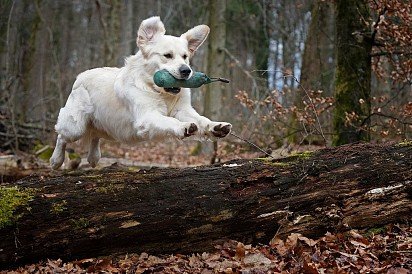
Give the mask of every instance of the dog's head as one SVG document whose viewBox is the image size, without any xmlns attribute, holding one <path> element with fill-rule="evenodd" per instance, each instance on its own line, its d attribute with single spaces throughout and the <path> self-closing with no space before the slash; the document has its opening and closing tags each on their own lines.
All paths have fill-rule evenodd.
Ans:
<svg viewBox="0 0 412 274">
<path fill-rule="evenodd" d="M 200 25 L 195 27 L 178 37 L 168 35 L 164 35 L 166 31 L 162 22 L 159 17 L 152 17 L 143 21 L 140 26 L 137 35 L 137 44 L 144 58 L 147 62 L 148 70 L 154 72 L 165 69 L 177 79 L 187 79 L 191 77 L 193 73 L 189 63 L 190 59 L 198 48 L 206 39 L 210 30 L 208 26 L 204 25 Z M 176 93 L 181 89 L 174 90 L 164 90 Z"/>
</svg>

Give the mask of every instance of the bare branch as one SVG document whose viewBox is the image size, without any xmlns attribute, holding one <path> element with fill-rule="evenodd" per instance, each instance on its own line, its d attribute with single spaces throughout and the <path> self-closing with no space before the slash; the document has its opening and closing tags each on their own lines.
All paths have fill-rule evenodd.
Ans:
<svg viewBox="0 0 412 274">
<path fill-rule="evenodd" d="M 370 56 L 372 57 L 387 56 L 400 55 L 411 56 L 412 54 L 412 52 L 396 51 L 391 52 L 387 52 L 381 51 L 382 52 L 371 53 Z"/>
<path fill-rule="evenodd" d="M 382 19 L 387 11 L 387 7 L 385 6 L 383 10 L 379 13 L 377 20 L 374 24 L 373 26 L 374 28 L 373 32 L 371 36 L 371 41 L 373 46 L 375 43 L 375 41 L 378 30 L 378 26 L 382 20 Z"/>
</svg>

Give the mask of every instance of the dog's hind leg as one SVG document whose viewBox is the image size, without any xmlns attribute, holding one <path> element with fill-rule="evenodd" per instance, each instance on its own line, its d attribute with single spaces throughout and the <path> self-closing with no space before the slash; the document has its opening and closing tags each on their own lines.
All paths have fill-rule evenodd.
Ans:
<svg viewBox="0 0 412 274">
<path fill-rule="evenodd" d="M 89 150 L 87 159 L 91 167 L 95 168 L 97 164 L 101 157 L 100 146 L 99 142 L 99 138 L 92 138 L 90 142 Z"/>
<path fill-rule="evenodd" d="M 75 85 L 75 87 L 72 91 L 66 103 L 65 107 L 61 108 L 55 128 L 58 135 L 56 146 L 50 161 L 51 167 L 55 169 L 59 168 L 62 164 L 64 160 L 65 148 L 66 144 L 68 143 L 77 141 L 85 135 L 90 116 L 93 111 L 93 109 L 88 92 L 82 85 Z"/>
<path fill-rule="evenodd" d="M 57 138 L 56 145 L 53 153 L 51 158 L 50 159 L 50 164 L 52 168 L 53 169 L 57 169 L 63 164 L 65 155 L 65 150 L 67 142 L 62 136 L 60 133 Z"/>
</svg>

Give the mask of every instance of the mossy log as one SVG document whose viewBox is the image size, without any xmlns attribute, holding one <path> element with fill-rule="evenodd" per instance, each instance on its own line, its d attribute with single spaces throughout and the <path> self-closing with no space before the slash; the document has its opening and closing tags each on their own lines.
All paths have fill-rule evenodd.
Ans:
<svg viewBox="0 0 412 274">
<path fill-rule="evenodd" d="M 139 170 L 129 167 L 113 166 L 99 170 L 63 172 L 50 172 L 47 176 L 33 175 L 3 187 L 15 186 L 32 194 L 32 199 L 22 206 L 17 207 L 12 224 L 3 225 L 0 229 L 0 268 L 51 258 L 73 259 L 120 253 L 187 253 L 209 251 L 217 244 L 229 238 L 247 243 L 267 243 L 276 235 L 282 237 L 292 232 L 298 232 L 310 237 L 322 236 L 326 231 L 335 232 L 355 228 L 378 228 L 388 223 L 411 221 L 412 209 L 412 143 L 380 145 L 356 144 L 320 150 L 316 152 L 299 154 L 279 160 L 260 159 L 250 160 L 238 160 L 216 165 L 191 168 L 155 168 L 148 170 Z"/>
</svg>

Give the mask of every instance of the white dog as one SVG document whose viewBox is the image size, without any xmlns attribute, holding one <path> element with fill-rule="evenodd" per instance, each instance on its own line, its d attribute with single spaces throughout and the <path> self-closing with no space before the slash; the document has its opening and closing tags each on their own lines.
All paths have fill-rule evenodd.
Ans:
<svg viewBox="0 0 412 274">
<path fill-rule="evenodd" d="M 66 144 L 82 139 L 90 144 L 88 156 L 88 161 L 92 167 L 96 166 L 101 156 L 98 139 L 103 138 L 130 144 L 149 139 L 163 139 L 171 137 L 182 139 L 193 135 L 222 138 L 231 132 L 231 124 L 224 122 L 214 122 L 200 115 L 192 108 L 190 90 L 186 88 L 174 88 L 168 89 L 159 87 L 154 84 L 153 76 L 157 71 L 165 69 L 177 79 L 187 79 L 191 77 L 193 72 L 189 65 L 189 60 L 207 37 L 209 32 L 209 27 L 205 25 L 196 26 L 179 37 L 165 35 L 165 28 L 159 17 L 152 17 L 142 21 L 137 34 L 137 45 L 140 49 L 137 54 L 127 58 L 123 68 L 97 68 L 86 71 L 78 75 L 66 104 L 60 111 L 55 128 L 58 134 L 56 146 L 50 161 L 52 169 L 57 169 L 63 164 Z"/>
</svg>

